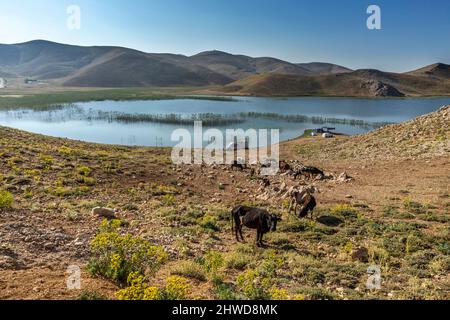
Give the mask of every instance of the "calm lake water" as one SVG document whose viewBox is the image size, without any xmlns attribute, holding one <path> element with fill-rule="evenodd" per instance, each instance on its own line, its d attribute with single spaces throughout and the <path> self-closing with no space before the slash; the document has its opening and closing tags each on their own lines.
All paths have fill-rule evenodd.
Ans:
<svg viewBox="0 0 450 320">
<path fill-rule="evenodd" d="M 153 146 L 157 145 L 172 146 L 178 142 L 171 141 L 171 134 L 175 129 L 184 128 L 193 132 L 193 125 L 183 125 L 138 121 L 126 122 L 107 117 L 99 117 L 98 114 L 161 115 L 177 114 L 183 117 L 189 117 L 194 114 L 211 113 L 231 117 L 235 114 L 252 112 L 277 114 L 284 117 L 248 117 L 239 122 L 216 127 L 221 130 L 237 128 L 248 129 L 279 129 L 281 140 L 293 139 L 303 134 L 306 128 L 335 127 L 338 132 L 349 134 L 360 134 L 374 129 L 371 123 L 389 122 L 396 123 L 435 111 L 444 105 L 450 104 L 450 98 L 404 99 L 361 99 L 339 98 L 280 98 L 236 98 L 232 101 L 215 101 L 188 99 L 152 101 L 108 101 L 80 103 L 52 110 L 37 111 L 29 109 L 0 110 L 0 125 L 52 136 L 99 143 L 125 145 Z M 287 115 L 300 115 L 311 117 L 363 120 L 365 125 L 327 123 L 322 125 L 312 121 L 295 122 L 286 120 Z"/>
</svg>

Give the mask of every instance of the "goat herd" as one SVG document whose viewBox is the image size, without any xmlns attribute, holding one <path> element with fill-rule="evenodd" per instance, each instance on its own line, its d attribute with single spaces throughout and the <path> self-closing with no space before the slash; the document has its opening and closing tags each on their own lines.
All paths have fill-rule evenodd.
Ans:
<svg viewBox="0 0 450 320">
<path fill-rule="evenodd" d="M 277 223 L 282 219 L 274 214 L 270 214 L 267 210 L 245 206 L 237 206 L 231 211 L 232 225 L 232 230 L 235 235 L 238 242 L 241 240 L 244 241 L 242 230 L 244 226 L 251 229 L 256 229 L 257 233 L 256 242 L 257 246 L 263 246 L 263 237 L 267 232 L 276 232 Z M 312 213 L 317 205 L 315 197 L 313 195 L 315 188 L 304 188 L 296 189 L 292 188 L 288 193 L 289 200 L 289 214 L 293 211 L 295 215 L 301 218 L 306 218 L 310 212 L 312 220 Z M 304 166 L 297 162 L 290 164 L 282 160 L 279 164 L 280 173 L 290 174 L 296 180 L 300 175 L 310 179 L 321 179 L 325 177 L 324 172 L 318 168 L 312 167 Z M 117 210 L 97 207 L 92 210 L 92 214 L 109 220 L 116 219 Z M 231 166 L 232 169 L 238 169 L 243 171 L 246 166 L 236 161 Z M 263 179 L 264 186 L 267 187 L 271 182 L 267 179 Z M 252 169 L 252 176 L 256 174 L 255 169 Z"/>
<path fill-rule="evenodd" d="M 238 242 L 241 240 L 244 241 L 242 230 L 244 226 L 251 229 L 256 229 L 256 242 L 257 246 L 264 246 L 263 237 L 267 232 L 276 232 L 277 224 L 281 218 L 263 209 L 245 206 L 238 206 L 233 208 L 231 213 L 232 219 L 232 231 L 235 235 Z M 316 207 L 317 203 L 311 188 L 303 188 L 299 189 L 293 189 L 289 194 L 290 199 L 289 204 L 289 214 L 293 211 L 295 215 L 301 218 L 306 218 L 310 212 L 312 220 L 312 213 Z M 325 176 L 323 171 L 317 168 L 308 166 L 304 166 L 298 163 L 295 165 L 290 165 L 282 160 L 279 164 L 281 173 L 290 173 L 295 180 L 300 176 L 304 176 L 307 178 L 318 178 L 322 179 Z M 244 165 L 234 161 L 231 168 L 237 168 L 244 171 Z M 252 175 L 256 172 L 252 169 Z"/>
</svg>

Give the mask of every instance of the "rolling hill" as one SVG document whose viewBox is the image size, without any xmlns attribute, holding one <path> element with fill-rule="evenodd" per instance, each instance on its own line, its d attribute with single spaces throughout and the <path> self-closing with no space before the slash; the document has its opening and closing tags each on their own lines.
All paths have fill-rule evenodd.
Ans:
<svg viewBox="0 0 450 320">
<path fill-rule="evenodd" d="M 267 74 L 257 75 L 236 81 L 221 88 L 215 89 L 215 93 L 262 96 L 359 96 L 380 97 L 387 96 L 392 97 L 446 95 L 450 95 L 450 78 L 449 74 L 450 66 L 443 64 L 437 64 L 404 74 L 384 72 L 378 70 L 366 69 L 343 73 L 312 76 L 305 76 L 278 74 Z"/>
<path fill-rule="evenodd" d="M 234 55 L 219 51 L 206 51 L 190 57 L 181 55 L 146 53 L 131 49 L 120 47 L 86 47 L 62 44 L 41 40 L 37 40 L 24 43 L 9 45 L 0 45 L 0 74 L 18 78 L 25 77 L 40 80 L 55 80 L 63 86 L 88 87 L 119 87 L 142 86 L 193 86 L 224 85 L 254 75 L 265 73 L 304 75 L 323 74 L 327 67 L 331 73 L 339 72 L 341 67 L 328 64 L 316 73 L 317 66 L 298 65 L 270 57 L 254 58 L 242 55 Z"/>
<path fill-rule="evenodd" d="M 37 40 L 24 43 L 8 45 L 0 45 L 0 75 L 8 80 L 29 78 L 37 80 L 50 81 L 53 85 L 71 87 L 159 87 L 182 86 L 196 87 L 213 86 L 214 88 L 199 93 L 241 95 L 282 96 L 290 95 L 301 96 L 314 95 L 339 96 L 425 96 L 450 94 L 450 65 L 439 63 L 406 73 L 401 74 L 368 69 L 354 71 L 335 64 L 317 62 L 296 64 L 269 57 L 255 58 L 243 55 L 236 55 L 220 51 L 206 51 L 193 56 L 148 53 L 121 47 L 96 46 L 86 47 L 62 44 L 41 40 Z"/>
</svg>

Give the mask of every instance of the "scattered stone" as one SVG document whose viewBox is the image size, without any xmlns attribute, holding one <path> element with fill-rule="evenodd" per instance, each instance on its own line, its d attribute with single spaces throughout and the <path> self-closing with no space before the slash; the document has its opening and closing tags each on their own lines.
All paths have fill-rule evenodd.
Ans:
<svg viewBox="0 0 450 320">
<path fill-rule="evenodd" d="M 346 174 L 348 173 L 344 172 L 340 174 L 336 180 L 337 182 L 341 182 L 344 183 L 349 182 L 353 180 L 353 178 Z"/>
<path fill-rule="evenodd" d="M 94 215 L 111 220 L 117 219 L 116 215 L 117 211 L 118 210 L 106 208 L 97 207 L 93 209 L 92 210 L 92 215 Z"/>
</svg>

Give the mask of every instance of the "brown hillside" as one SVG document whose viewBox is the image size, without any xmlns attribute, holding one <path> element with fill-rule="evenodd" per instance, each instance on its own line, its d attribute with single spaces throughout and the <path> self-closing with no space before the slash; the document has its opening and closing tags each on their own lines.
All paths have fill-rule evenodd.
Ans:
<svg viewBox="0 0 450 320">
<path fill-rule="evenodd" d="M 302 139 L 287 143 L 290 149 L 294 145 L 298 144 L 296 151 L 309 157 L 325 160 L 326 159 L 360 159 L 368 160 L 377 159 L 390 160 L 405 159 L 426 159 L 450 155 L 450 106 L 445 106 L 438 111 L 415 119 L 404 123 L 388 126 L 367 134 L 330 140 Z"/>
<path fill-rule="evenodd" d="M 368 69 L 346 73 L 316 76 L 303 76 L 279 74 L 266 74 L 258 75 L 234 82 L 214 91 L 220 93 L 242 95 L 269 96 L 367 96 L 371 97 L 382 96 L 417 96 L 450 95 L 450 80 L 442 78 L 418 76 L 419 75 L 391 73 Z"/>
</svg>

